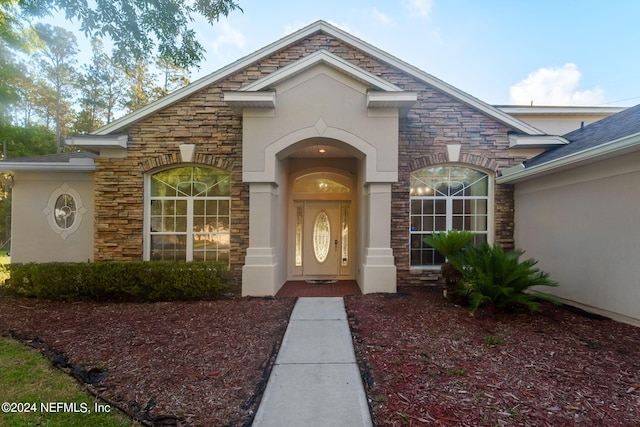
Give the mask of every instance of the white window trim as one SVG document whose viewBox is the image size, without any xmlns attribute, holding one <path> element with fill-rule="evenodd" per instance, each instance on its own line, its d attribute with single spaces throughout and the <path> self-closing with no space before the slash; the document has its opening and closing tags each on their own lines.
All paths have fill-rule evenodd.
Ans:
<svg viewBox="0 0 640 427">
<path fill-rule="evenodd" d="M 53 191 L 50 196 L 47 205 L 43 208 L 42 212 L 46 215 L 50 228 L 64 240 L 76 232 L 79 228 L 82 222 L 83 216 L 87 213 L 87 209 L 83 205 L 82 199 L 78 191 L 70 187 L 66 183 Z M 64 194 L 68 194 L 74 199 L 76 206 L 76 212 L 73 224 L 67 228 L 63 228 L 58 225 L 55 218 L 55 207 L 57 199 Z"/>
<path fill-rule="evenodd" d="M 151 208 L 151 179 L 154 174 L 175 168 L 194 166 L 192 165 L 180 165 L 159 170 L 155 170 L 144 174 L 143 207 L 143 260 L 147 261 L 151 261 Z M 173 235 L 187 235 L 186 261 L 193 261 L 193 241 L 192 237 L 198 233 L 188 230 L 193 230 L 193 200 L 225 200 L 229 202 L 229 210 L 230 214 L 229 221 L 229 227 L 231 230 L 231 197 L 175 197 L 153 197 L 154 200 L 187 200 L 187 231 L 183 233 L 170 232 L 164 233 L 153 233 L 158 236 L 164 234 Z"/>
<path fill-rule="evenodd" d="M 487 196 L 475 197 L 475 199 L 486 198 L 487 202 L 487 241 L 491 246 L 495 240 L 495 176 L 492 172 L 471 166 L 467 164 L 455 163 L 442 164 L 429 166 L 421 169 L 427 169 L 442 166 L 459 166 L 479 171 L 487 175 L 488 180 L 487 185 L 488 189 Z M 409 208 L 409 216 L 408 257 L 407 261 L 410 270 L 419 271 L 441 271 L 441 265 L 411 265 L 411 220 L 410 216 L 411 208 Z M 447 230 L 451 229 L 450 217 L 452 217 L 451 210 L 452 196 L 447 197 Z M 415 198 L 410 194 L 409 202 Z M 416 196 L 415 199 L 421 198 Z M 410 174 L 418 171 L 410 172 Z"/>
</svg>

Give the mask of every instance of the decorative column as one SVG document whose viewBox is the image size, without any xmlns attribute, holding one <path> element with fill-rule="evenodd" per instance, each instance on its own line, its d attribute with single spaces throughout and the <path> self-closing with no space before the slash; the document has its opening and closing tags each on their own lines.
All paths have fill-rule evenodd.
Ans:
<svg viewBox="0 0 640 427">
<path fill-rule="evenodd" d="M 391 247 L 391 183 L 368 183 L 365 188 L 366 194 L 364 200 L 369 217 L 366 227 L 367 238 L 365 242 L 364 258 L 362 268 L 362 292 L 366 294 L 378 292 L 395 293 L 397 288 L 396 281 L 396 270 L 393 253 Z"/>
<path fill-rule="evenodd" d="M 279 222 L 276 218 L 276 204 L 278 196 L 278 186 L 274 183 L 255 183 L 250 183 L 249 220 L 249 244 L 242 273 L 242 295 L 261 296 L 273 296 L 282 284 L 277 282 L 277 266 L 278 262 L 276 245 L 277 239 L 277 226 Z"/>
</svg>

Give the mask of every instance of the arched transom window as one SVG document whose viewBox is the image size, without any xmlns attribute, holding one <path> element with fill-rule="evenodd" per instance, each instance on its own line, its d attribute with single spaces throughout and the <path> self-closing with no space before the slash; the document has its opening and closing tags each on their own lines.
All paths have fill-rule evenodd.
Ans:
<svg viewBox="0 0 640 427">
<path fill-rule="evenodd" d="M 149 258 L 153 260 L 214 261 L 229 262 L 230 240 L 230 175 L 214 168 L 191 166 L 166 170 L 153 174 L 150 179 L 148 215 Z"/>
<path fill-rule="evenodd" d="M 477 170 L 461 166 L 445 165 L 421 169 L 411 174 L 410 200 L 410 266 L 436 266 L 445 262 L 441 255 L 423 242 L 424 237 L 439 232 L 443 232 L 453 229 L 470 231 L 474 233 L 474 243 L 488 241 L 489 219 L 489 175 Z"/>
</svg>

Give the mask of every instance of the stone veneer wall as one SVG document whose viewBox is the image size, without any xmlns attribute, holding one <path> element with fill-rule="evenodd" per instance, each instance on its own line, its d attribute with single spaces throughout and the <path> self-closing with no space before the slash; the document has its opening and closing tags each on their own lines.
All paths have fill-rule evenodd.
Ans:
<svg viewBox="0 0 640 427">
<path fill-rule="evenodd" d="M 447 144 L 461 144 L 461 149 L 458 163 L 482 170 L 495 177 L 500 170 L 522 162 L 525 158 L 514 154 L 509 149 L 508 133 L 510 129 L 502 124 L 439 92 L 423 86 L 417 103 L 400 124 L 399 169 L 399 180 L 393 187 L 393 210 L 392 241 L 398 274 L 398 284 L 416 284 L 437 279 L 440 271 L 409 268 L 409 204 L 410 173 L 419 169 L 448 162 Z M 513 248 L 514 215 L 513 194 L 512 185 L 494 185 L 494 242 L 500 244 L 506 248 Z"/>
<path fill-rule="evenodd" d="M 96 192 L 95 260 L 141 260 L 143 255 L 143 175 L 158 168 L 180 165 L 179 144 L 196 144 L 196 163 L 217 167 L 231 173 L 231 270 L 234 283 L 239 285 L 248 241 L 249 213 L 248 186 L 242 182 L 242 118 L 231 111 L 223 101 L 222 90 L 236 90 L 248 82 L 258 79 L 319 49 L 323 48 L 407 90 L 420 91 L 419 101 L 400 125 L 399 182 L 393 185 L 392 210 L 392 243 L 398 271 L 398 284 L 418 283 L 436 277 L 433 273 L 409 269 L 409 172 L 428 166 L 446 162 L 446 144 L 462 144 L 460 162 L 495 172 L 524 159 L 510 156 L 506 127 L 391 67 L 341 42 L 323 34 L 316 34 L 266 58 L 241 72 L 217 83 L 133 125 L 128 131 L 130 138 L 128 158 L 122 159 L 97 159 Z M 511 187 L 495 188 L 495 241 L 509 247 L 513 244 L 513 200 Z"/>
</svg>

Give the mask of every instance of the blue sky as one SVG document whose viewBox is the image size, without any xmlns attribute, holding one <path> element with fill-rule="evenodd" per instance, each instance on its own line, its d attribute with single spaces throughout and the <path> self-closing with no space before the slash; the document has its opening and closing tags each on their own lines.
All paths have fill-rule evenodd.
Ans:
<svg viewBox="0 0 640 427">
<path fill-rule="evenodd" d="M 472 95 L 490 104 L 631 106 L 640 103 L 640 0 L 435 0 L 326 0 L 322 1 L 236 0 L 245 12 L 237 11 L 210 27 L 203 18 L 193 22 L 199 38 L 207 50 L 206 59 L 191 77 L 195 80 L 265 46 L 292 32 L 320 19 L 324 20 Z M 79 34 L 79 44 L 90 54 L 89 43 Z M 73 31 L 74 24 L 67 21 L 63 26 Z"/>
<path fill-rule="evenodd" d="M 640 32 L 638 21 L 640 14 L 640 1 L 626 0 L 597 1 L 589 0 L 397 0 L 393 1 L 333 0 L 302 2 L 271 0 L 238 0 L 245 13 L 235 12 L 212 27 L 196 21 L 198 35 L 208 51 L 207 58 L 193 78 L 207 74 L 319 19 L 327 21 L 486 102 L 494 104 L 575 105 L 631 106 L 640 103 Z"/>
</svg>

